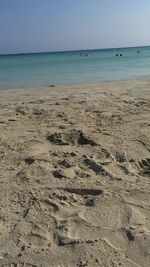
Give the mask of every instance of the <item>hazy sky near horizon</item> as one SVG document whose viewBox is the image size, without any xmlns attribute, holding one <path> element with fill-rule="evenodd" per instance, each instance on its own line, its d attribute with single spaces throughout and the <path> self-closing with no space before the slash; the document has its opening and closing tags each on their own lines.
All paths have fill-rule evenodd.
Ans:
<svg viewBox="0 0 150 267">
<path fill-rule="evenodd" d="M 65 0 L 0 0 L 0 54 L 7 53 L 17 53 L 28 52 L 49 51 L 68 50 L 87 49 L 102 48 L 145 45 L 150 45 L 150 36 L 149 32 L 150 22 L 150 0 Z"/>
</svg>

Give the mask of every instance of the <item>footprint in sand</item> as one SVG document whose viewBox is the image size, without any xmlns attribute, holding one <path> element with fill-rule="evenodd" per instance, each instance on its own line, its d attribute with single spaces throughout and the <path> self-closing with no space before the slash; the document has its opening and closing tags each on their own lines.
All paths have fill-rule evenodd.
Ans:
<svg viewBox="0 0 150 267">
<path fill-rule="evenodd" d="M 52 143 L 58 145 L 88 145 L 95 146 L 97 145 L 95 141 L 89 136 L 84 133 L 80 130 L 73 129 L 68 133 L 64 133 L 56 132 L 52 134 L 48 134 L 47 139 Z"/>
<path fill-rule="evenodd" d="M 42 209 L 45 209 L 43 210 L 49 213 L 55 213 L 59 211 L 59 209 L 58 205 L 51 201 L 51 200 L 47 198 L 45 199 L 44 200 L 41 204 Z"/>
<path fill-rule="evenodd" d="M 150 175 L 150 158 L 146 158 L 138 161 L 130 160 L 131 170 L 133 170 L 135 173 L 140 175 L 143 176 L 149 177 Z"/>
<path fill-rule="evenodd" d="M 105 170 L 113 177 L 119 178 L 121 179 L 125 176 L 129 174 L 129 169 L 128 171 L 127 167 L 120 163 L 116 163 L 115 162 L 108 164 L 105 168 Z"/>
<path fill-rule="evenodd" d="M 45 197 L 41 203 L 41 209 L 55 219 L 55 226 L 54 235 L 55 243 L 60 246 L 66 245 L 71 243 L 77 240 L 76 231 L 76 223 L 73 223 L 79 220 L 83 212 L 84 214 L 85 207 L 80 205 L 81 204 L 75 204 L 73 201 L 73 197 L 71 200 L 71 192 L 75 194 L 75 193 L 79 194 L 79 199 L 81 194 L 86 193 L 90 194 L 90 190 L 85 191 L 81 192 L 76 191 L 78 189 L 71 191 L 66 189 L 64 192 L 64 196 L 62 198 L 62 192 L 60 192 L 61 196 L 57 195 L 58 193 L 54 196 L 53 194 L 53 199 L 46 197 Z M 94 191 L 94 193 L 99 193 L 98 191 Z M 66 198 L 69 203 L 66 203 Z M 70 223 L 72 224 L 71 229 L 70 227 Z M 68 197 L 65 196 L 68 195 Z"/>
<path fill-rule="evenodd" d="M 56 219 L 63 219 L 68 217 L 73 216 L 77 213 L 80 207 L 79 206 L 74 204 L 75 203 L 68 203 L 62 199 L 67 199 L 65 197 L 60 199 L 59 198 L 55 199 L 47 198 L 47 197 L 41 201 L 41 207 L 44 212 L 50 215 Z"/>
<path fill-rule="evenodd" d="M 20 242 L 26 246 L 30 246 L 33 248 L 39 248 L 37 249 L 43 248 L 47 249 L 51 247 L 51 240 L 52 238 L 49 232 L 48 233 L 48 229 L 43 229 L 45 228 L 41 225 L 42 226 L 35 225 L 35 224 L 31 222 L 32 223 L 27 222 L 22 222 L 19 227 L 18 225 L 18 230 L 20 233 L 20 239 L 19 237 Z"/>
</svg>

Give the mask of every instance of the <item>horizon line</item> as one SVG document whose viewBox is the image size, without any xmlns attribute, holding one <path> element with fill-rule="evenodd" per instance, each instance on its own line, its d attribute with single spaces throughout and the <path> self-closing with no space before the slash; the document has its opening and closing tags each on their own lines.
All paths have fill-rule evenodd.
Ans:
<svg viewBox="0 0 150 267">
<path fill-rule="evenodd" d="M 102 50 L 120 49 L 133 48 L 137 48 L 150 47 L 150 45 L 143 45 L 139 46 L 131 46 L 123 47 L 125 46 L 118 47 L 102 48 L 97 48 L 83 49 L 67 50 L 63 50 L 51 51 L 47 51 L 31 52 L 26 52 L 10 53 L 6 53 L 0 54 L 0 56 L 8 56 L 19 55 L 17 56 L 22 55 L 38 54 L 58 53 L 73 52 L 91 51 Z"/>
</svg>

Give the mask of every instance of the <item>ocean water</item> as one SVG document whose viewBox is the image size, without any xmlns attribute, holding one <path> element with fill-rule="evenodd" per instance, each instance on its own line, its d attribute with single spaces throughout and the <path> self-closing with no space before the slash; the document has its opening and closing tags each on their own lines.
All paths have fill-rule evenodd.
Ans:
<svg viewBox="0 0 150 267">
<path fill-rule="evenodd" d="M 10 88 L 29 87 L 63 84 L 88 83 L 123 80 L 138 79 L 150 77 L 150 47 L 137 47 L 135 48 L 102 49 L 98 50 L 80 51 L 47 53 L 27 54 L 9 55 L 0 55 L 0 89 Z"/>
</svg>

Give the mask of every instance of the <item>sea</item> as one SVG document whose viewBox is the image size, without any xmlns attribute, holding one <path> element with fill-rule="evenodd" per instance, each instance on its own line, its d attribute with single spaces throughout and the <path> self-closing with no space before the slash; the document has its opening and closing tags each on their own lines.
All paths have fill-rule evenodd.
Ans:
<svg viewBox="0 0 150 267">
<path fill-rule="evenodd" d="M 89 83 L 107 82 L 124 80 L 141 79 L 150 77 L 150 47 L 134 47 L 130 48 L 122 48 L 87 50 L 78 51 L 58 52 L 34 53 L 27 53 L 8 55 L 0 55 L 0 89 L 4 89 L 25 88 L 46 86 L 57 85 Z"/>
</svg>

